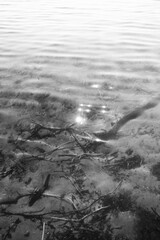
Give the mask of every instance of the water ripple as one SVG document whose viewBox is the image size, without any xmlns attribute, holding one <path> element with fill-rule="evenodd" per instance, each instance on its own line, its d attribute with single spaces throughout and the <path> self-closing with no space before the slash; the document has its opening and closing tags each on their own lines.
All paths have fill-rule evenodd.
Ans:
<svg viewBox="0 0 160 240">
<path fill-rule="evenodd" d="M 160 86 L 160 61 L 159 63 L 160 50 L 159 46 L 160 42 L 160 19 L 159 14 L 160 2 L 151 0 L 141 1 L 112 0 L 107 1 L 101 0 L 101 3 L 89 0 L 83 1 L 77 0 L 76 3 L 72 0 L 64 1 L 24 0 L 20 1 L 16 0 L 1 0 L 0 5 L 0 59 L 1 73 L 0 84 L 4 85 L 8 84 L 21 90 L 25 88 L 30 91 L 39 89 L 39 91 L 48 91 L 53 94 L 60 95 L 65 93 L 70 99 L 85 99 L 89 102 L 97 100 L 97 91 L 102 91 L 104 99 L 108 94 L 112 95 L 116 94 L 121 100 L 121 92 L 124 98 L 129 92 L 134 95 L 138 94 L 136 89 L 140 89 L 141 99 L 146 97 L 146 93 L 150 87 L 151 92 L 158 93 Z M 103 86 L 110 84 L 114 86 L 113 92 L 108 93 L 109 89 Z M 98 88 L 93 88 L 90 86 L 101 86 Z M 39 78 L 39 82 L 34 80 Z M 3 83 L 6 78 L 7 82 Z M 147 80 L 148 88 L 146 85 Z"/>
</svg>

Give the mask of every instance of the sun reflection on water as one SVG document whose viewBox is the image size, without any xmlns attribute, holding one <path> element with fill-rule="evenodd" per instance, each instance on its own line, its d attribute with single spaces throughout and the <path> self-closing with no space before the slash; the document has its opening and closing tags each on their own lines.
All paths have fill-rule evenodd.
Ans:
<svg viewBox="0 0 160 240">
<path fill-rule="evenodd" d="M 107 112 L 105 110 L 101 110 L 101 113 L 105 114 Z"/>
<path fill-rule="evenodd" d="M 87 122 L 87 113 L 90 113 L 92 105 L 90 104 L 86 104 L 80 103 L 78 108 L 77 110 L 78 112 L 75 118 L 75 122 L 79 125 L 85 125 Z"/>
<path fill-rule="evenodd" d="M 91 88 L 98 88 L 96 89 L 100 88 L 100 85 L 98 84 L 93 84 L 92 83 Z"/>
<path fill-rule="evenodd" d="M 108 111 L 107 106 L 103 105 L 96 105 L 80 103 L 77 109 L 77 113 L 75 117 L 75 122 L 79 125 L 85 125 L 90 122 L 88 121 L 93 119 L 91 118 L 95 118 L 96 115 L 96 118 L 101 116 L 102 118 L 102 114 L 105 118 L 105 115 L 107 112 Z"/>
<path fill-rule="evenodd" d="M 75 119 L 75 122 L 79 125 L 84 125 L 85 124 L 87 119 L 84 117 L 80 115 L 77 115 Z"/>
</svg>

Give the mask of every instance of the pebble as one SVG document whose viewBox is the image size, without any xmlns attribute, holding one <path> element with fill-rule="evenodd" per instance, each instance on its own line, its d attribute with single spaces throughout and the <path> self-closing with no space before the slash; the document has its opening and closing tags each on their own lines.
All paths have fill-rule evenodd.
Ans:
<svg viewBox="0 0 160 240">
<path fill-rule="evenodd" d="M 24 234 L 25 237 L 29 237 L 30 236 L 30 232 L 27 230 Z"/>
</svg>

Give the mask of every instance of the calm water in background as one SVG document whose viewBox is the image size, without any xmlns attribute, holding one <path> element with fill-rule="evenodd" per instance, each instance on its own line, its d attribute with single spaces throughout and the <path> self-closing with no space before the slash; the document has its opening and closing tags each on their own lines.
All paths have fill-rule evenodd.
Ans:
<svg viewBox="0 0 160 240">
<path fill-rule="evenodd" d="M 96 1 L 92 0 L 69 0 L 65 1 L 61 0 L 0 0 L 0 83 L 1 89 L 14 89 L 22 91 L 43 92 L 49 92 L 54 95 L 67 97 L 77 101 L 81 104 L 92 104 L 96 102 L 100 104 L 109 101 L 122 103 L 123 107 L 128 106 L 128 104 L 141 103 L 151 98 L 159 93 L 160 83 L 160 1 L 150 0 L 107 0 L 109 1 L 100 0 Z"/>
</svg>

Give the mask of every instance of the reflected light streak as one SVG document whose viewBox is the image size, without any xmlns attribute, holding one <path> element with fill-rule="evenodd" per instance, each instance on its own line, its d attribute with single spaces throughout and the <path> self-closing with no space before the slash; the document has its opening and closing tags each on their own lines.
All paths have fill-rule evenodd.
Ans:
<svg viewBox="0 0 160 240">
<path fill-rule="evenodd" d="M 111 86 L 109 86 L 108 89 L 111 90 L 114 88 Z"/>
<path fill-rule="evenodd" d="M 102 140 L 98 138 L 96 138 L 95 141 L 98 142 L 102 142 Z"/>
<path fill-rule="evenodd" d="M 104 110 L 102 110 L 101 113 L 106 113 L 106 111 Z"/>
<path fill-rule="evenodd" d="M 100 88 L 100 85 L 98 84 L 92 84 L 91 87 L 94 88 Z"/>
<path fill-rule="evenodd" d="M 91 110 L 89 109 L 85 109 L 84 111 L 89 113 Z"/>
<path fill-rule="evenodd" d="M 80 125 L 82 125 L 86 123 L 86 119 L 82 116 L 78 115 L 79 116 L 76 116 L 75 122 Z"/>
</svg>

